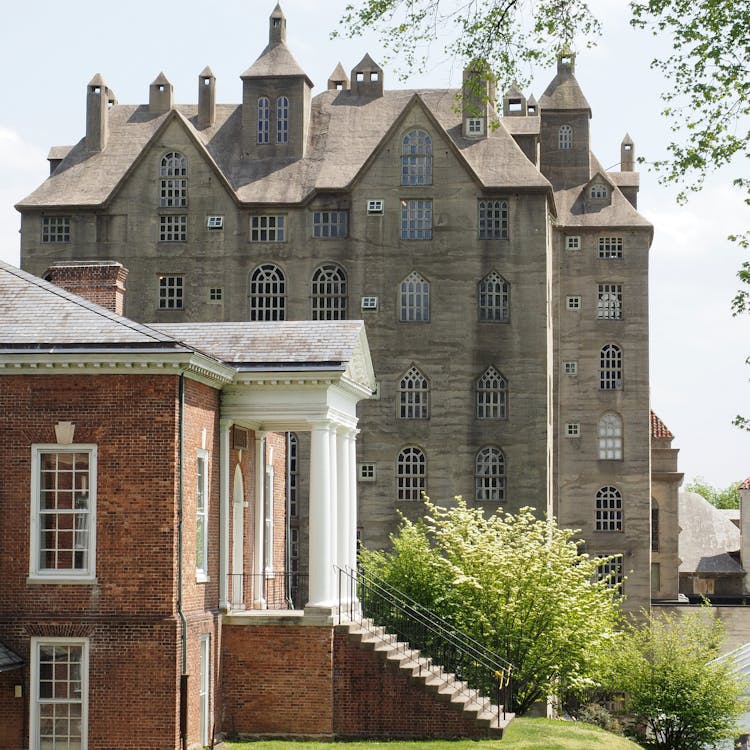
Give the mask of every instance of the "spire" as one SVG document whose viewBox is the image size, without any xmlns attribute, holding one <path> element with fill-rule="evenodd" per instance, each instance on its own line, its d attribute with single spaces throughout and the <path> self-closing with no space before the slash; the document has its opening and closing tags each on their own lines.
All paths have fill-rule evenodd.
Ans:
<svg viewBox="0 0 750 750">
<path fill-rule="evenodd" d="M 286 43 L 286 18 L 279 4 L 277 4 L 269 19 L 269 47 Z"/>
<path fill-rule="evenodd" d="M 349 77 L 347 75 L 340 61 L 328 78 L 328 90 L 345 90 L 349 89 L 350 85 Z"/>
<path fill-rule="evenodd" d="M 631 137 L 626 133 L 621 145 L 621 153 L 620 172 L 630 172 L 634 171 L 635 152 L 634 143 Z"/>
</svg>

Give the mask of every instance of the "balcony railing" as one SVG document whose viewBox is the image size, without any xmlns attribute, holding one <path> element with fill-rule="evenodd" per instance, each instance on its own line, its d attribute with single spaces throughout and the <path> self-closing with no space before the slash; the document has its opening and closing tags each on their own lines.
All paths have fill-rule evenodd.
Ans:
<svg viewBox="0 0 750 750">
<path fill-rule="evenodd" d="M 256 574 L 228 574 L 228 591 L 231 610 L 254 609 L 285 610 L 296 609 L 302 609 L 307 599 L 308 583 L 308 575 L 295 572 L 277 571 L 272 573 Z"/>
</svg>

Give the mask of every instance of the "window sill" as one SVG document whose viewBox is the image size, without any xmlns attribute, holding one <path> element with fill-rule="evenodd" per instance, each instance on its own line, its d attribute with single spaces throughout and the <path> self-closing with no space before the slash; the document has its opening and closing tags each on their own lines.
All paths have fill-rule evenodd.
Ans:
<svg viewBox="0 0 750 750">
<path fill-rule="evenodd" d="M 80 576 L 64 575 L 54 576 L 37 574 L 27 576 L 27 585 L 43 585 L 54 584 L 77 585 L 98 585 L 98 579 L 94 576 Z"/>
<path fill-rule="evenodd" d="M 197 573 L 196 576 L 196 583 L 198 584 L 209 583 L 211 579 L 209 578 L 211 577 L 205 574 Z"/>
</svg>

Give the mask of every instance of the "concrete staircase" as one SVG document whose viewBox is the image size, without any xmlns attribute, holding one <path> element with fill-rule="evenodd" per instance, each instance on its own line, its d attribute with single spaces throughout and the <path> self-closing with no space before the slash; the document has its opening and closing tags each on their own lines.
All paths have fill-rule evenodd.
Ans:
<svg viewBox="0 0 750 750">
<path fill-rule="evenodd" d="M 384 663 L 389 665 L 407 678 L 410 683 L 437 701 L 446 704 L 446 709 L 460 712 L 475 725 L 479 733 L 488 738 L 501 738 L 505 729 L 515 715 L 503 712 L 503 708 L 492 703 L 490 698 L 482 695 L 452 674 L 445 671 L 441 666 L 389 633 L 369 619 L 341 623 L 337 628 L 346 632 L 348 639 L 362 649 L 370 650 Z"/>
</svg>

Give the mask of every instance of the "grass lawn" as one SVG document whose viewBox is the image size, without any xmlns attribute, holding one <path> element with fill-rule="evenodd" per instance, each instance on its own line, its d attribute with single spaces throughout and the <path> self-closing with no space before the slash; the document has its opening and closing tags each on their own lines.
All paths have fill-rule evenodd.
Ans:
<svg viewBox="0 0 750 750">
<path fill-rule="evenodd" d="M 541 719 L 520 718 L 512 721 L 503 740 L 416 741 L 412 742 L 395 741 L 387 742 L 370 741 L 350 742 L 262 741 L 243 743 L 224 743 L 228 750 L 330 750 L 333 746 L 351 750 L 540 750 L 547 747 L 556 750 L 638 750 L 640 746 L 624 738 L 613 735 L 593 726 L 579 723 Z"/>
</svg>

